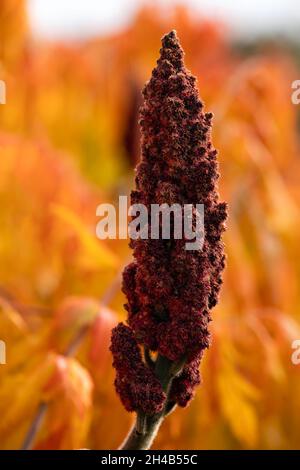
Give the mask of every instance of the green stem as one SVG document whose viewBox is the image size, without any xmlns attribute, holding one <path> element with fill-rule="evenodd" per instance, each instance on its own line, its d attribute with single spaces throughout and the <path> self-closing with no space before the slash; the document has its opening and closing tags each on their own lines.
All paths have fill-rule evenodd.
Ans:
<svg viewBox="0 0 300 470">
<path fill-rule="evenodd" d="M 163 356 L 159 355 L 155 364 L 155 374 L 160 381 L 167 396 L 166 404 L 162 411 L 152 416 L 146 416 L 138 412 L 136 422 L 130 432 L 126 439 L 120 448 L 120 450 L 146 450 L 150 448 L 166 415 L 168 408 L 168 396 L 174 374 L 174 363 Z M 143 424 L 141 427 L 141 421 Z"/>
</svg>

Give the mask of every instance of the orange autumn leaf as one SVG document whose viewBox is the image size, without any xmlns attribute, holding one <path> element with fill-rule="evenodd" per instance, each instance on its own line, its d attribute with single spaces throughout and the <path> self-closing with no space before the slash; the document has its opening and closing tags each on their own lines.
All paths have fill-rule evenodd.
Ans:
<svg viewBox="0 0 300 470">
<path fill-rule="evenodd" d="M 93 386 L 91 378 L 87 371 L 74 359 L 57 356 L 55 363 L 55 370 L 44 387 L 42 393 L 42 400 L 49 404 L 47 415 L 44 426 L 35 447 L 39 449 L 47 448 L 64 449 L 76 449 L 83 446 L 88 432 L 91 417 L 92 405 L 92 394 Z"/>
</svg>

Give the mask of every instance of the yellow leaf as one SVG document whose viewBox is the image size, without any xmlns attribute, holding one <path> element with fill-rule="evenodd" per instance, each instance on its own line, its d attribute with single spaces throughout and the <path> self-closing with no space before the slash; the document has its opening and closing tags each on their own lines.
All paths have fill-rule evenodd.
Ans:
<svg viewBox="0 0 300 470">
<path fill-rule="evenodd" d="M 237 369 L 234 363 L 236 353 L 232 346 L 223 344 L 221 349 L 225 350 L 221 354 L 222 367 L 217 377 L 217 384 L 222 412 L 233 434 L 240 442 L 248 447 L 254 447 L 258 438 L 258 419 L 256 407 L 256 403 L 260 396 L 258 390 L 248 381 L 241 374 Z"/>
<path fill-rule="evenodd" d="M 84 223 L 80 220 L 79 216 L 66 207 L 56 204 L 52 204 L 52 211 L 55 215 L 72 228 L 80 241 L 83 249 L 82 260 L 85 265 L 93 267 L 108 267 L 112 268 L 117 266 L 118 262 L 118 258 L 116 256 L 101 240 L 97 240 L 95 234 L 88 229 Z"/>
</svg>

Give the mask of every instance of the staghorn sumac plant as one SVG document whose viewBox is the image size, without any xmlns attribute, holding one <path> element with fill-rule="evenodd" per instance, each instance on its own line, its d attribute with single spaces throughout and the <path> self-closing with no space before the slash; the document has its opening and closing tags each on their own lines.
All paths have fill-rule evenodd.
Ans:
<svg viewBox="0 0 300 470">
<path fill-rule="evenodd" d="M 184 67 L 183 52 L 174 30 L 163 37 L 160 57 L 149 81 L 143 90 L 144 102 L 141 109 L 142 153 L 141 160 L 136 169 L 136 188 L 131 194 L 131 203 L 144 204 L 148 209 L 151 204 L 204 204 L 204 244 L 200 250 L 185 250 L 185 238 L 156 239 L 146 238 L 131 239 L 130 245 L 133 249 L 134 261 L 126 267 L 123 273 L 123 290 L 127 298 L 128 325 L 120 323 L 113 331 L 111 347 L 116 374 L 115 387 L 126 410 L 138 413 L 136 423 L 123 445 L 122 449 L 146 449 L 150 447 L 163 419 L 177 405 L 185 407 L 193 397 L 195 388 L 200 382 L 199 366 L 203 352 L 209 345 L 209 334 L 210 310 L 215 306 L 222 281 L 221 274 L 224 268 L 225 258 L 221 237 L 226 217 L 226 204 L 219 201 L 217 187 L 218 171 L 216 158 L 218 154 L 211 143 L 211 131 L 212 113 L 204 113 L 202 103 L 199 98 L 195 79 Z"/>
</svg>

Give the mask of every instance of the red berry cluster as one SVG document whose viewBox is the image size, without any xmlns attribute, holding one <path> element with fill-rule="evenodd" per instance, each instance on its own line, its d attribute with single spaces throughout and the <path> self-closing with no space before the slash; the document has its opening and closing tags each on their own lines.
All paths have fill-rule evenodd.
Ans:
<svg viewBox="0 0 300 470">
<path fill-rule="evenodd" d="M 132 330 L 120 322 L 112 331 L 112 341 L 111 350 L 114 358 L 113 364 L 116 369 L 117 373 L 115 381 L 115 385 L 117 392 L 120 396 L 123 404 L 127 411 L 142 411 L 146 414 L 151 415 L 162 411 L 166 396 L 159 381 L 152 370 L 146 366 L 142 359 L 141 353 Z"/>
<path fill-rule="evenodd" d="M 203 105 L 199 98 L 194 77 L 186 70 L 183 60 L 183 52 L 174 31 L 163 37 L 159 61 L 143 91 L 144 101 L 141 109 L 142 157 L 136 169 L 136 190 L 131 193 L 131 203 L 143 203 L 150 213 L 150 204 L 204 204 L 204 244 L 201 250 L 187 251 L 185 239 L 146 239 L 130 240 L 134 253 L 134 260 L 123 272 L 123 290 L 127 298 L 128 323 L 131 331 L 131 345 L 134 340 L 141 346 L 149 349 L 175 362 L 184 360 L 186 364 L 180 375 L 173 380 L 170 399 L 185 407 L 193 395 L 195 386 L 200 382 L 198 369 L 203 350 L 209 346 L 209 333 L 210 309 L 215 306 L 222 281 L 221 276 L 225 263 L 224 249 L 221 239 L 226 217 L 226 204 L 219 202 L 216 182 L 219 177 L 216 158 L 217 152 L 211 143 L 211 129 L 212 113 L 203 113 Z M 116 343 L 116 332 L 113 336 L 114 363 L 117 370 L 117 389 L 127 409 L 133 409 L 142 404 L 132 399 L 125 382 L 134 382 L 135 374 L 128 362 L 128 329 L 126 335 L 124 326 L 117 331 L 119 336 L 124 334 L 127 339 L 122 342 L 120 337 Z M 157 409 L 160 393 L 152 381 L 153 393 L 153 408 Z M 138 356 L 137 345 L 129 355 Z"/>
</svg>

